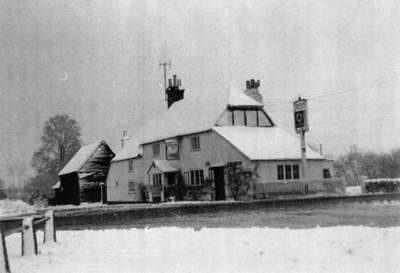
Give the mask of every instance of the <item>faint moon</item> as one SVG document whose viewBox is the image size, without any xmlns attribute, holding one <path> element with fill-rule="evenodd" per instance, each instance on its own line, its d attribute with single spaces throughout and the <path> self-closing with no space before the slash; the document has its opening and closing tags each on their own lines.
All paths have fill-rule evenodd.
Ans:
<svg viewBox="0 0 400 273">
<path fill-rule="evenodd" d="M 68 80 L 68 76 L 67 72 L 64 71 L 64 76 L 58 80 L 62 81 L 67 81 Z"/>
</svg>

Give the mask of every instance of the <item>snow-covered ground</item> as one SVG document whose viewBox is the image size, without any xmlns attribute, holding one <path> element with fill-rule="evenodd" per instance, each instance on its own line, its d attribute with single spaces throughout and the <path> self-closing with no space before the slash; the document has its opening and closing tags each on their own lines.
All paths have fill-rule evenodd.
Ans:
<svg viewBox="0 0 400 273">
<path fill-rule="evenodd" d="M 72 272 L 76 273 L 91 272 L 169 272 L 318 272 L 400 272 L 400 227 L 384 228 L 360 227 L 338 227 L 303 229 L 245 228 L 207 228 L 196 231 L 190 228 L 169 227 L 145 229 L 109 230 L 61 231 L 57 233 L 58 243 L 50 245 L 39 244 L 40 255 L 32 257 L 20 257 L 20 238 L 17 234 L 7 237 L 7 242 L 12 272 L 22 273 L 27 272 Z M 42 233 L 38 232 L 38 242 L 42 241 Z"/>
</svg>

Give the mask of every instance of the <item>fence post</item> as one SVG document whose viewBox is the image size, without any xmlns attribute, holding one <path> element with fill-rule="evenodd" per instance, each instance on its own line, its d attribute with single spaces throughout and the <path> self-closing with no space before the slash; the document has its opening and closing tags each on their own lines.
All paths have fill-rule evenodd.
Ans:
<svg viewBox="0 0 400 273">
<path fill-rule="evenodd" d="M 6 245 L 5 236 L 3 230 L 0 230 L 0 241 L 1 239 L 0 246 L 0 252 L 1 250 L 0 257 L 0 273 L 8 273 L 12 272 L 10 270 L 8 258 L 7 249 Z"/>
<path fill-rule="evenodd" d="M 54 217 L 54 211 L 52 210 L 50 210 L 45 213 L 45 217 L 49 218 L 48 219 L 45 223 L 44 234 L 43 241 L 44 243 L 49 242 L 56 242 L 56 233 Z"/>
<path fill-rule="evenodd" d="M 27 217 L 23 219 L 22 240 L 22 245 L 21 249 L 22 251 L 22 255 L 36 255 L 37 253 L 37 246 L 36 235 L 35 230 L 33 224 L 33 217 Z"/>
</svg>

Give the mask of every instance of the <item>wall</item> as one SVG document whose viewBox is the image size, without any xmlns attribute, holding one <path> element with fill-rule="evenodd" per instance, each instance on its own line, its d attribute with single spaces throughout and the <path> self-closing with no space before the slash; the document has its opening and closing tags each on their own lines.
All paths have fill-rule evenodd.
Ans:
<svg viewBox="0 0 400 273">
<path fill-rule="evenodd" d="M 281 161 L 255 161 L 255 164 L 258 165 L 257 171 L 260 178 L 259 178 L 257 182 L 265 183 L 272 182 L 295 182 L 299 179 L 283 180 L 278 180 L 277 167 L 279 165 L 299 165 L 300 177 L 301 179 L 301 160 L 283 160 Z M 325 160 L 307 160 L 307 179 L 312 180 L 316 180 L 323 179 L 323 169 L 329 169 L 332 177 L 333 173 L 333 161 Z"/>
<path fill-rule="evenodd" d="M 133 161 L 133 171 L 129 171 L 129 160 L 124 160 L 116 162 L 112 162 L 109 171 L 107 179 L 107 202 L 142 202 L 141 184 L 147 184 L 147 180 L 144 180 L 143 167 L 143 162 L 142 158 L 134 158 Z M 129 182 L 135 182 L 135 192 L 129 192 Z"/>
</svg>

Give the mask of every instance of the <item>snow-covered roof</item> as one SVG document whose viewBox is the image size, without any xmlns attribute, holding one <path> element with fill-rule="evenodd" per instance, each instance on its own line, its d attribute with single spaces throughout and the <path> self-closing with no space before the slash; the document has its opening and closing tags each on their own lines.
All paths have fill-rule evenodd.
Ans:
<svg viewBox="0 0 400 273">
<path fill-rule="evenodd" d="M 251 97 L 247 95 L 241 90 L 238 89 L 234 87 L 232 87 L 230 88 L 228 104 L 230 106 L 252 106 L 263 107 L 263 104 L 255 100 Z"/>
<path fill-rule="evenodd" d="M 140 144 L 151 142 L 197 132 L 208 130 L 214 126 L 221 113 L 226 109 L 228 105 L 237 106 L 241 105 L 246 106 L 253 105 L 259 107 L 261 104 L 245 94 L 244 92 L 233 87 L 216 90 L 211 94 L 204 94 L 199 99 L 199 94 L 194 94 L 188 91 L 183 100 L 174 103 L 170 108 L 160 115 L 154 117 L 146 122 L 143 127 L 135 129 L 135 133 L 122 149 L 115 155 L 113 162 L 136 157 L 142 154 Z"/>
<path fill-rule="evenodd" d="M 301 159 L 300 139 L 284 130 L 277 127 L 257 127 L 235 126 L 214 126 L 212 129 L 233 145 L 241 152 L 251 160 L 286 160 Z M 307 155 L 307 159 L 324 159 L 324 157 L 310 148 L 308 147 L 306 155 Z"/>
<path fill-rule="evenodd" d="M 114 162 L 124 160 L 131 158 L 134 158 L 142 155 L 142 149 L 140 145 L 140 137 L 136 136 L 134 137 L 133 137 L 125 143 L 124 147 L 120 150 L 112 160 L 112 162 Z"/>
<path fill-rule="evenodd" d="M 58 189 L 62 186 L 61 185 L 60 181 L 55 182 L 57 183 L 51 188 L 54 189 Z"/>
<path fill-rule="evenodd" d="M 179 170 L 173 167 L 168 160 L 158 159 L 154 160 L 150 167 L 149 170 L 154 166 L 155 166 L 162 171 L 160 172 L 166 173 L 171 172 L 175 172 L 179 171 Z"/>
<path fill-rule="evenodd" d="M 64 167 L 59 173 L 58 176 L 63 175 L 79 171 L 80 168 L 86 163 L 102 144 L 107 144 L 103 141 L 102 140 L 82 146 L 79 150 Z"/>
</svg>

